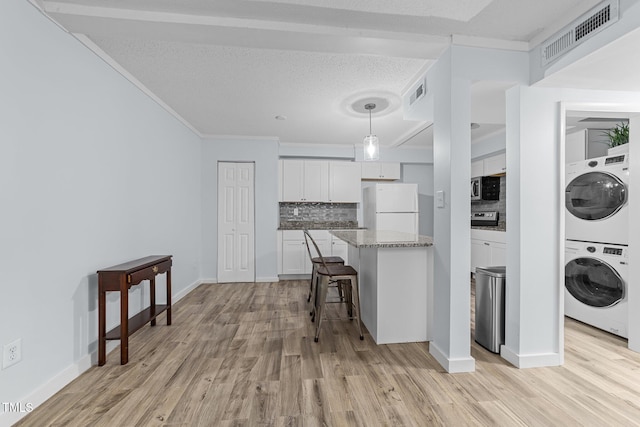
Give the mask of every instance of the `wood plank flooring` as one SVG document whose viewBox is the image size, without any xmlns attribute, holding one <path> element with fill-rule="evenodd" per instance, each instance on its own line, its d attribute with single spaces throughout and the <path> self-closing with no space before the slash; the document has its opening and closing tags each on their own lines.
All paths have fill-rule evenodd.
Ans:
<svg viewBox="0 0 640 427">
<path fill-rule="evenodd" d="M 640 354 L 628 350 L 624 340 L 567 318 L 565 366 L 519 370 L 472 342 L 472 355 L 476 360 L 476 373 L 447 374 L 429 354 L 427 342 L 376 346 L 369 334 L 360 342 L 354 321 L 324 322 L 319 344 L 313 341 L 314 324 L 310 322 L 306 300 L 308 288 L 306 281 L 285 281 L 276 283 L 203 284 L 173 306 L 173 325 L 167 327 L 163 316 L 156 327 L 144 327 L 130 339 L 130 363 L 119 366 L 119 348 L 110 354 L 104 367 L 93 367 L 20 421 L 17 426 L 274 426 L 476 426 L 640 426 Z M 346 315 L 342 306 L 334 305 L 335 314 Z"/>
</svg>

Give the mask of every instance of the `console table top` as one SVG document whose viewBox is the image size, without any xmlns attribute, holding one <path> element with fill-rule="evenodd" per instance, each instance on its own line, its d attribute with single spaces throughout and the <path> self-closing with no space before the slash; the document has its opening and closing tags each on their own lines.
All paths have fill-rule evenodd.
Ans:
<svg viewBox="0 0 640 427">
<path fill-rule="evenodd" d="M 171 259 L 172 255 L 151 255 L 142 258 L 126 262 L 121 264 L 106 268 L 98 270 L 97 273 L 106 272 L 124 272 L 134 270 L 142 269 L 146 267 L 163 261 L 169 259 Z"/>
</svg>

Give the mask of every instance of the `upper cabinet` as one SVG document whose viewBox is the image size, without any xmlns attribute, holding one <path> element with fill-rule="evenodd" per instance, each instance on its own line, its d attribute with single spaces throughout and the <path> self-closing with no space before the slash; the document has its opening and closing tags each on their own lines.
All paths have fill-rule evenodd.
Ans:
<svg viewBox="0 0 640 427">
<path fill-rule="evenodd" d="M 484 172 L 484 164 L 483 160 L 478 160 L 480 161 L 473 161 L 471 164 L 471 178 L 473 178 L 483 176 Z"/>
<path fill-rule="evenodd" d="M 396 180 L 400 179 L 401 170 L 400 163 L 394 162 L 362 162 L 361 165 L 362 170 L 361 179 L 364 180 Z"/>
<path fill-rule="evenodd" d="M 328 178 L 329 170 L 329 161 L 303 160 L 283 160 L 281 163 L 281 185 L 282 191 L 281 196 L 281 201 L 294 202 L 329 202 L 329 182 Z"/>
<path fill-rule="evenodd" d="M 303 160 L 280 160 L 280 194 L 279 201 L 286 202 L 359 203 L 361 198 L 361 172 L 360 163 L 343 161 Z"/>
<path fill-rule="evenodd" d="M 504 153 L 499 155 L 494 156 L 484 159 L 484 176 L 494 175 L 498 174 L 502 174 L 506 172 L 506 154 Z"/>
<path fill-rule="evenodd" d="M 486 176 L 502 174 L 506 173 L 506 154 L 504 153 L 502 154 L 486 158 L 482 160 L 475 161 L 471 163 L 471 178 L 482 176 Z"/>
<path fill-rule="evenodd" d="M 336 161 L 334 162 L 329 162 L 329 202 L 336 203 L 359 203 L 361 200 L 361 166 L 359 162 Z"/>
</svg>

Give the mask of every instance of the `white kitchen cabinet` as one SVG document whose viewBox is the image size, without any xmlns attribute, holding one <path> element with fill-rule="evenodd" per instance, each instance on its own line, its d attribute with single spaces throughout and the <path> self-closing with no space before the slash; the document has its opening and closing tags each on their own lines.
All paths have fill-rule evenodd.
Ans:
<svg viewBox="0 0 640 427">
<path fill-rule="evenodd" d="M 475 273 L 477 266 L 484 267 L 491 265 L 491 256 L 489 247 L 490 243 L 482 240 L 475 239 L 471 239 L 471 272 Z"/>
<path fill-rule="evenodd" d="M 306 264 L 308 263 L 306 249 L 304 241 L 296 240 L 282 240 L 282 263 L 281 274 L 305 274 Z"/>
<path fill-rule="evenodd" d="M 362 171 L 361 176 L 361 180 L 400 180 L 401 168 L 400 163 L 396 162 L 361 162 L 361 167 Z"/>
<path fill-rule="evenodd" d="M 334 236 L 331 236 L 331 256 L 339 256 L 344 260 L 346 265 L 348 265 L 348 244 L 342 240 Z"/>
<path fill-rule="evenodd" d="M 279 254 L 278 259 L 280 264 L 278 270 L 278 274 L 302 275 L 311 273 L 311 265 L 305 242 L 304 235 L 302 230 L 280 230 L 278 239 L 279 245 Z M 323 256 L 341 256 L 347 263 L 348 253 L 348 245 L 340 239 L 334 237 L 326 230 L 311 230 L 310 232 L 317 244 Z M 311 242 L 309 242 L 311 252 L 314 257 L 317 255 Z"/>
<path fill-rule="evenodd" d="M 502 174 L 506 173 L 506 154 L 504 153 L 502 154 L 486 158 L 482 160 L 475 161 L 471 163 L 471 178 L 482 176 L 488 176 Z"/>
<path fill-rule="evenodd" d="M 336 203 L 359 203 L 361 200 L 361 167 L 359 162 L 337 161 L 331 161 L 329 164 L 329 202 Z"/>
<path fill-rule="evenodd" d="M 487 158 L 483 160 L 484 164 L 484 172 L 483 176 L 487 176 L 505 173 L 506 171 L 506 154 L 504 153 L 499 155 L 498 155 Z"/>
<path fill-rule="evenodd" d="M 472 273 L 475 273 L 476 267 L 501 266 L 506 265 L 506 233 L 500 231 L 476 229 L 471 229 L 471 264 L 470 269 Z"/>
<path fill-rule="evenodd" d="M 482 160 L 478 160 L 480 161 L 475 161 L 471 163 L 471 178 L 473 178 L 483 176 L 484 172 L 484 164 Z"/>
<path fill-rule="evenodd" d="M 279 258 L 282 266 L 279 270 L 279 274 L 290 274 L 295 275 L 311 273 L 311 265 L 305 242 L 303 230 L 281 230 L 281 255 Z M 331 236 L 327 230 L 311 230 L 310 233 L 316 242 L 323 256 L 330 256 L 332 247 L 331 242 Z M 311 252 L 314 257 L 317 255 L 311 242 L 309 242 Z"/>
<path fill-rule="evenodd" d="M 282 167 L 281 182 L 282 194 L 281 201 L 290 202 L 329 202 L 328 180 L 329 166 L 329 161 L 305 160 L 282 160 Z"/>
</svg>

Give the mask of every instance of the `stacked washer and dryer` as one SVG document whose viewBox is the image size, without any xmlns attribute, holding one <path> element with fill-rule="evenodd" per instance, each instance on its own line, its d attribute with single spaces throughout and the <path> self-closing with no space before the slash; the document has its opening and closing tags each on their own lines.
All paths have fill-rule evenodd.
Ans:
<svg viewBox="0 0 640 427">
<path fill-rule="evenodd" d="M 622 337 L 628 338 L 628 255 L 628 154 L 621 154 L 590 159 L 566 165 L 566 177 L 565 204 L 566 208 L 565 285 L 565 315 Z"/>
</svg>

